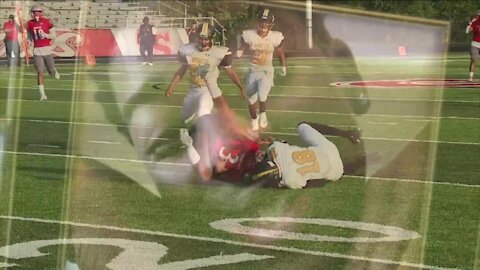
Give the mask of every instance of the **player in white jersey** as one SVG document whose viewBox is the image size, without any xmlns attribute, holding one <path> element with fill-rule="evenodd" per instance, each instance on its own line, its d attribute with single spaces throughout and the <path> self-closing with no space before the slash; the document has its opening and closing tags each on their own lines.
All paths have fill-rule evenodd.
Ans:
<svg viewBox="0 0 480 270">
<path fill-rule="evenodd" d="M 277 31 L 270 31 L 274 24 L 275 18 L 270 9 L 264 9 L 257 15 L 258 23 L 257 29 L 243 31 L 241 41 L 241 45 L 236 54 L 239 59 L 243 54 L 244 50 L 249 49 L 251 52 L 249 68 L 246 81 L 247 93 L 249 101 L 249 111 L 251 119 L 252 130 L 258 130 L 259 126 L 264 129 L 268 124 L 266 113 L 266 103 L 268 95 L 273 85 L 274 69 L 272 61 L 274 51 L 278 54 L 281 67 L 280 76 L 286 76 L 286 70 L 285 54 L 282 45 L 284 37 L 282 33 Z M 256 104 L 258 100 L 259 104 L 259 115 L 257 115 L 257 109 Z"/>
<path fill-rule="evenodd" d="M 219 67 L 223 68 L 232 81 L 240 88 L 241 96 L 245 98 L 246 92 L 237 74 L 231 65 L 232 59 L 232 54 L 229 48 L 221 46 L 213 46 L 213 40 L 215 33 L 214 28 L 207 23 L 202 23 L 197 31 L 198 35 L 198 42 L 186 44 L 179 49 L 179 59 L 181 66 L 174 75 L 170 84 L 165 93 L 167 96 L 171 96 L 175 87 L 183 77 L 187 70 L 190 72 L 190 82 L 191 88 L 184 100 L 181 115 L 183 120 L 187 122 L 195 117 L 198 118 L 206 114 L 210 114 L 213 107 L 215 99 L 223 99 L 222 93 L 218 85 L 217 81 L 219 74 Z"/>
<path fill-rule="evenodd" d="M 256 171 L 251 177 L 251 181 L 266 182 L 270 185 L 274 184 L 280 187 L 285 187 L 293 189 L 298 189 L 303 188 L 312 182 L 317 182 L 312 180 L 323 180 L 335 181 L 341 178 L 344 172 L 344 165 L 336 146 L 323 135 L 320 131 L 326 134 L 343 137 L 349 139 L 354 145 L 360 142 L 360 129 L 343 130 L 317 123 L 307 123 L 305 122 L 298 125 L 298 133 L 303 140 L 308 146 L 302 147 L 278 141 L 273 142 L 269 147 L 267 151 L 264 159 L 257 167 Z M 355 171 L 360 164 L 356 161 L 348 163 L 349 170 Z"/>
</svg>

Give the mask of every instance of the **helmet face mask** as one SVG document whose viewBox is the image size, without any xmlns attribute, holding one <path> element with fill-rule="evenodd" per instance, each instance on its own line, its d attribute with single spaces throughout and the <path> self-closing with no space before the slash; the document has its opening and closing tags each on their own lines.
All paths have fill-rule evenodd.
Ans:
<svg viewBox="0 0 480 270">
<path fill-rule="evenodd" d="M 281 179 L 278 166 L 273 162 L 271 161 L 267 154 L 261 161 L 257 163 L 253 172 L 250 177 L 250 184 L 258 183 L 265 187 L 279 187 L 279 183 Z"/>
<path fill-rule="evenodd" d="M 43 18 L 43 11 L 42 7 L 38 6 L 33 6 L 31 9 L 31 14 L 32 18 L 36 20 L 37 21 L 39 21 L 42 16 Z"/>
<path fill-rule="evenodd" d="M 275 17 L 274 16 L 269 9 L 264 9 L 258 14 L 257 18 L 258 22 L 257 23 L 257 32 L 262 35 L 266 35 L 273 28 L 274 24 Z"/>
<path fill-rule="evenodd" d="M 197 48 L 201 51 L 206 51 L 210 50 L 213 45 L 213 39 L 215 35 L 214 27 L 210 26 L 209 23 L 201 23 L 196 32 L 198 36 L 197 44 Z"/>
</svg>

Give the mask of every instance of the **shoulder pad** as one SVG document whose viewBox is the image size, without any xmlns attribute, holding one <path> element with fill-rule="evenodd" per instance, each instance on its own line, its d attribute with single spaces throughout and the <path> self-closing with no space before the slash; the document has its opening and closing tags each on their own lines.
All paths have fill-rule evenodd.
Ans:
<svg viewBox="0 0 480 270">
<path fill-rule="evenodd" d="M 278 31 L 270 31 L 270 36 L 273 42 L 275 47 L 279 45 L 283 40 L 284 38 L 283 33 L 282 33 Z"/>
<path fill-rule="evenodd" d="M 256 30 L 244 30 L 242 34 L 242 37 L 246 43 L 251 43 L 255 34 L 256 34 Z"/>
<path fill-rule="evenodd" d="M 210 50 L 210 54 L 221 59 L 227 55 L 232 54 L 229 48 L 228 47 L 220 46 L 213 46 Z"/>
<path fill-rule="evenodd" d="M 195 49 L 195 44 L 187 44 L 180 47 L 178 52 L 182 55 L 189 55 L 195 52 L 196 48 Z"/>
</svg>

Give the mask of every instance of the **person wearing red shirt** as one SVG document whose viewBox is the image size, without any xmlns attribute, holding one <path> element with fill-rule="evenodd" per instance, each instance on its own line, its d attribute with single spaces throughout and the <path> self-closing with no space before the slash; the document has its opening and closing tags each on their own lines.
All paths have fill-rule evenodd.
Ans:
<svg viewBox="0 0 480 270">
<path fill-rule="evenodd" d="M 475 73 L 476 67 L 476 63 L 480 56 L 480 9 L 473 18 L 468 24 L 466 28 L 466 32 L 467 34 L 471 32 L 473 33 L 471 45 L 470 57 L 471 59 L 470 66 L 469 81 L 473 81 L 474 71 Z"/>
<path fill-rule="evenodd" d="M 20 31 L 19 25 L 15 21 L 14 15 L 9 15 L 9 20 L 3 24 L 3 30 L 5 33 L 5 37 L 4 41 L 6 53 L 7 61 L 7 66 L 15 66 L 20 64 L 20 48 L 18 40 L 19 29 Z"/>
<path fill-rule="evenodd" d="M 34 64 L 37 71 L 37 79 L 40 95 L 40 101 L 48 100 L 44 89 L 44 68 L 46 67 L 49 74 L 59 80 L 60 76 L 55 67 L 52 44 L 56 36 L 54 26 L 49 19 L 43 16 L 43 10 L 41 6 L 36 5 L 31 8 L 32 19 L 27 24 L 27 29 L 29 38 L 33 44 L 33 48 Z"/>
</svg>

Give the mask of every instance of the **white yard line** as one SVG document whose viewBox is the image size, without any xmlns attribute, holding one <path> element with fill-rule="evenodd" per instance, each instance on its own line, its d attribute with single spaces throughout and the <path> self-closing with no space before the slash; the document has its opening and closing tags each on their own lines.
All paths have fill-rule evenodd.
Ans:
<svg viewBox="0 0 480 270">
<path fill-rule="evenodd" d="M 275 85 L 274 88 L 284 88 L 293 89 L 297 88 L 312 89 L 329 89 L 334 90 L 336 89 L 341 90 L 343 89 L 333 86 L 307 86 Z M 123 85 L 128 84 L 147 84 L 156 85 L 161 84 L 166 88 L 169 82 L 167 81 L 131 81 L 125 82 L 124 81 Z M 376 100 L 384 100 L 407 101 L 422 101 L 441 102 L 445 100 L 434 99 L 436 100 L 413 99 L 391 98 L 373 98 L 373 97 L 369 99 Z M 320 96 L 298 95 L 289 94 L 287 95 L 275 95 L 279 97 L 292 97 L 303 98 L 318 97 Z M 116 85 L 116 82 L 112 82 L 111 80 L 95 80 L 95 84 L 100 85 L 98 84 Z M 480 103 L 479 101 L 466 100 L 450 101 L 452 102 L 471 103 Z M 74 80 L 68 80 L 62 79 L 62 81 L 69 82 L 67 81 L 75 82 L 84 81 L 88 81 L 90 86 L 91 81 L 78 79 Z M 420 88 L 410 87 L 406 87 L 401 90 L 406 91 L 412 90 L 418 91 Z M 341 99 L 350 98 L 352 97 L 340 97 L 322 96 L 321 98 L 336 98 Z M 122 90 L 108 91 L 110 90 L 85 90 L 88 91 L 101 91 L 118 92 L 122 92 Z M 232 83 L 221 83 L 221 82 L 217 85 L 234 86 L 236 85 Z M 71 89 L 61 88 L 48 88 L 51 89 L 60 90 L 71 91 Z M 164 94 L 162 90 L 154 92 L 141 92 L 144 93 L 155 93 Z M 191 83 L 185 82 L 179 82 L 178 85 L 188 85 Z M 373 87 L 363 87 L 366 88 L 389 88 L 385 87 L 371 86 Z M 34 86 L 30 87 L 21 87 L 24 88 L 28 88 L 37 89 L 37 87 Z M 440 90 L 444 90 L 443 88 L 437 87 Z M 430 88 L 426 88 L 430 91 L 433 90 Z M 19 87 L 10 87 L 14 89 Z M 84 90 L 77 90 L 78 91 L 86 91 Z M 126 92 L 133 92 L 131 91 L 123 91 Z M 355 88 L 361 88 L 360 86 Z M 269 96 L 274 95 L 273 93 Z"/>
<path fill-rule="evenodd" d="M 192 166 L 188 163 L 166 162 L 132 159 L 118 158 L 108 157 L 102 157 L 84 156 L 64 154 L 41 153 L 33 152 L 24 152 L 12 151 L 0 150 L 0 154 L 1 153 L 16 155 L 36 156 L 43 157 L 49 157 L 72 158 L 78 159 L 97 160 L 104 160 L 113 161 L 128 162 L 144 164 L 153 164 L 167 166 L 181 166 L 179 167 Z M 393 181 L 404 182 L 409 182 L 421 184 L 443 185 L 473 188 L 480 188 L 480 185 L 474 185 L 457 183 L 445 182 L 436 182 L 416 180 L 409 179 L 393 178 L 372 177 L 356 176 L 345 175 L 345 177 L 361 178 L 365 180 Z"/>
<path fill-rule="evenodd" d="M 157 137 L 146 137 L 140 136 L 142 137 L 138 137 L 136 138 L 142 139 L 157 140 L 166 141 L 170 140 L 169 138 Z"/>
<path fill-rule="evenodd" d="M 47 148 L 60 148 L 60 146 L 56 145 L 39 144 L 28 144 L 28 146 L 40 147 Z"/>
<path fill-rule="evenodd" d="M 122 144 L 119 142 L 103 141 L 94 140 L 90 140 L 87 142 L 91 143 L 102 144 Z"/>
<path fill-rule="evenodd" d="M 116 124 L 97 123 L 79 122 L 60 121 L 54 120 L 46 120 L 26 119 L 22 119 L 19 121 L 26 122 L 46 123 L 61 124 L 65 124 L 86 125 L 112 127 L 124 127 L 147 128 L 156 128 L 158 127 L 152 126 L 128 125 Z M 417 142 L 430 143 L 448 144 L 471 145 L 480 145 L 480 143 L 472 142 L 463 142 L 431 140 L 404 139 L 398 138 L 369 137 L 362 137 L 362 139 L 372 140 L 393 141 Z M 278 135 L 295 136 L 299 135 L 297 133 L 279 132 L 269 132 L 267 131 L 262 133 Z M 143 139 L 148 139 L 169 140 L 168 138 L 137 137 Z M 0 118 L 0 121 L 18 120 L 19 119 L 7 118 Z M 169 127 L 164 129 L 170 129 L 177 130 L 181 128 L 178 128 Z M 288 128 L 282 128 L 288 130 L 297 130 L 293 127 Z M 343 126 L 346 127 L 355 127 L 353 126 Z M 341 127 L 340 124 L 336 126 Z"/>
<path fill-rule="evenodd" d="M 343 259 L 364 261 L 389 265 L 394 265 L 426 269 L 445 270 L 451 270 L 457 268 L 448 268 L 437 266 L 420 264 L 401 261 L 397 261 L 359 256 L 349 255 L 338 253 L 334 253 L 301 249 L 297 248 L 253 243 L 236 241 L 219 238 L 214 238 L 210 237 L 189 235 L 147 230 L 130 228 L 124 228 L 107 225 L 100 225 L 68 221 L 64 221 L 45 219 L 0 215 L 0 218 L 7 219 L 31 222 L 35 222 L 49 224 L 59 224 L 73 226 L 116 231 L 143 234 L 156 236 L 169 237 L 183 239 L 203 241 L 226 244 L 245 247 L 249 247 L 294 253 Z"/>
<path fill-rule="evenodd" d="M 379 122 L 369 121 L 366 123 L 370 124 L 379 125 L 397 125 L 400 123 L 390 122 Z"/>
<path fill-rule="evenodd" d="M 372 176 L 368 177 L 352 176 L 345 176 L 345 177 L 353 179 L 358 179 L 362 181 L 376 180 L 385 181 L 389 181 L 400 182 L 428 184 L 441 185 L 445 185 L 450 186 L 453 184 L 456 186 L 460 187 L 475 188 L 480 188 L 480 185 L 472 185 L 459 183 L 443 182 L 422 181 L 421 180 L 409 179 L 394 178 L 376 177 Z"/>
<path fill-rule="evenodd" d="M 447 117 L 424 116 L 406 115 L 395 115 L 373 114 L 360 115 L 363 119 L 367 116 L 372 117 L 380 117 L 403 118 L 417 118 L 424 119 L 422 118 L 433 119 L 447 119 L 470 120 L 480 120 L 480 118 L 468 117 L 447 116 Z M 75 104 L 91 104 L 96 105 L 100 104 L 111 105 L 136 106 L 142 106 L 164 108 L 180 108 L 183 106 L 177 105 L 162 105 L 150 104 L 136 103 L 104 102 L 100 103 L 98 102 L 76 101 Z M 361 117 L 354 113 L 349 114 L 347 113 L 323 112 L 302 111 L 294 110 L 280 110 L 270 109 L 269 112 L 286 113 L 312 114 L 319 115 L 339 115 L 352 116 Z M 23 102 L 46 103 L 66 103 L 70 104 L 70 101 L 55 101 L 51 100 L 45 101 L 34 100 L 14 99 L 10 99 L 9 101 Z M 242 109 L 234 108 L 233 111 L 247 111 L 247 109 Z"/>
<path fill-rule="evenodd" d="M 401 98 L 396 97 L 388 98 L 383 98 L 369 97 L 370 100 L 381 101 L 398 101 L 421 102 L 443 102 L 480 104 L 480 101 L 470 100 L 452 100 L 430 99 Z M 299 98 L 312 99 L 310 98 L 322 99 L 341 99 L 339 100 L 347 99 L 355 99 L 356 97 L 345 96 L 343 97 L 338 97 L 315 95 L 309 95 L 287 94 L 275 94 L 273 93 L 268 95 L 271 97 Z M 132 93 L 132 90 L 105 90 L 101 89 L 89 90 L 77 90 L 75 91 L 88 92 L 96 92 L 119 93 Z M 143 91 L 137 93 L 139 94 L 155 94 L 163 96 L 165 91 L 159 90 L 157 91 Z M 53 88 L 53 87 L 48 90 L 57 91 L 62 91 L 71 92 L 73 89 L 61 88 Z M 175 91 L 172 95 L 186 95 L 189 91 Z M 223 93 L 224 96 L 240 96 L 237 94 Z M 22 89 L 36 89 L 39 87 L 22 87 Z M 21 89 L 18 87 L 10 87 L 13 89 Z M 294 86 L 291 87 L 294 88 Z"/>
<path fill-rule="evenodd" d="M 431 119 L 406 119 L 405 121 L 420 122 L 430 122 L 435 121 L 437 120 Z"/>
<path fill-rule="evenodd" d="M 366 137 L 362 136 L 361 139 L 364 140 L 372 140 L 393 141 L 397 141 L 412 142 L 433 143 L 449 144 L 470 145 L 480 145 L 480 143 L 466 142 L 452 142 L 448 141 L 428 140 L 408 139 L 391 138 L 373 137 Z M 276 132 L 265 132 L 263 133 L 270 134 L 279 135 L 294 136 L 298 136 L 298 134 L 296 133 Z M 334 137 L 336 136 L 332 136 L 326 135 L 326 137 Z"/>
</svg>

